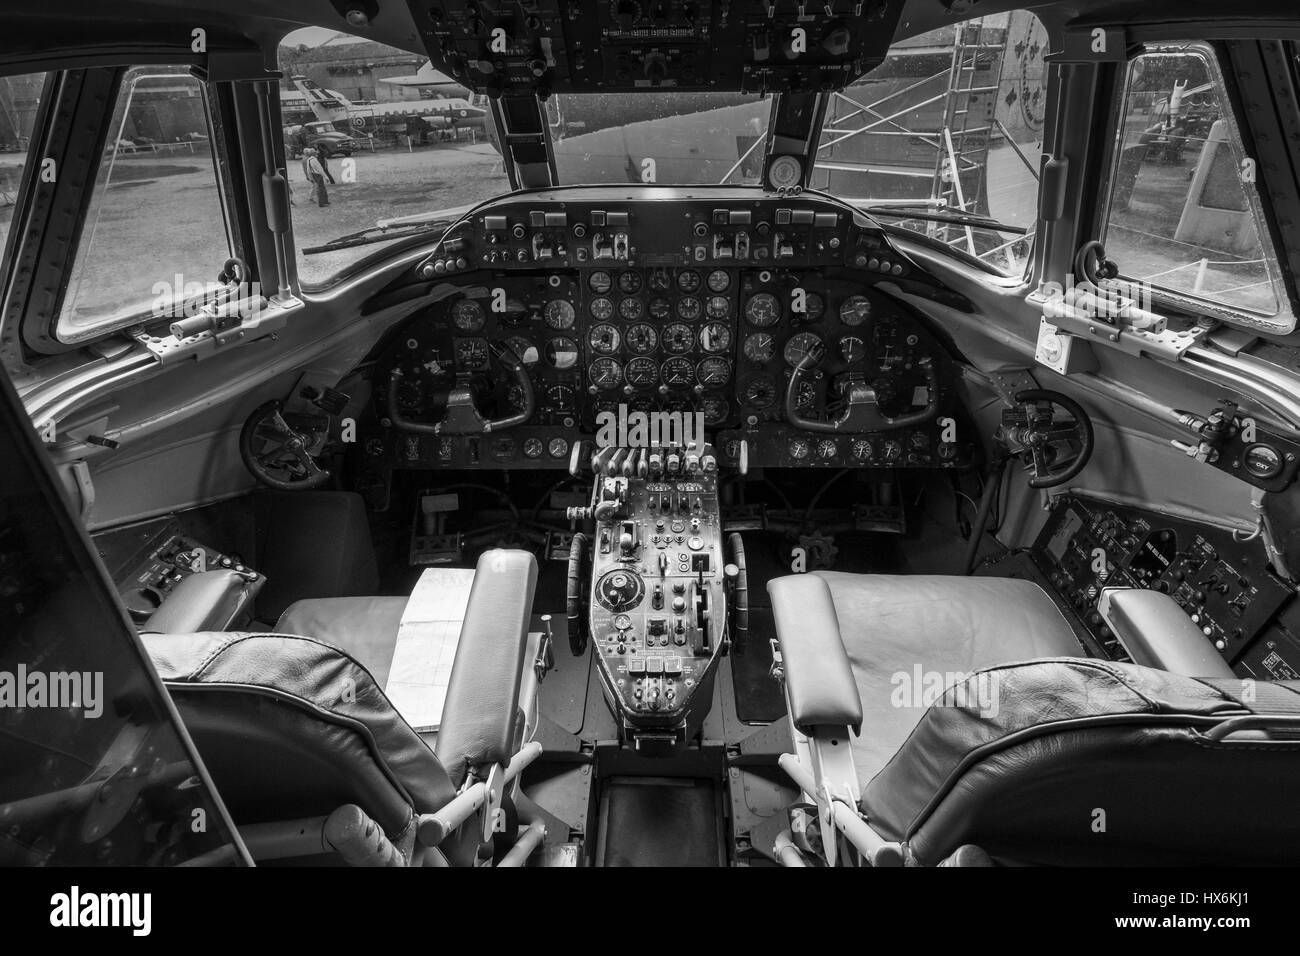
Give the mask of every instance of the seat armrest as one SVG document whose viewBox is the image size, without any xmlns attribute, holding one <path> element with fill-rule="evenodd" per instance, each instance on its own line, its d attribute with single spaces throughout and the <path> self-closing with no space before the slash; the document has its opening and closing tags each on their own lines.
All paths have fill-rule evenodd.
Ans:
<svg viewBox="0 0 1300 956">
<path fill-rule="evenodd" d="M 1233 672 L 1207 637 L 1169 594 L 1145 589 L 1112 587 L 1102 589 L 1097 610 L 1135 663 L 1190 677 L 1234 677 Z"/>
<path fill-rule="evenodd" d="M 508 764 L 515 751 L 519 701 L 537 573 L 537 561 L 531 553 L 519 550 L 496 549 L 485 552 L 478 561 L 464 617 L 448 687 L 435 752 L 458 788 L 471 768 L 489 764 Z"/>
<path fill-rule="evenodd" d="M 767 587 L 771 598 L 791 718 L 795 726 L 804 733 L 811 733 L 815 726 L 851 726 L 855 734 L 860 733 L 862 718 L 861 700 L 849 660 L 842 642 L 832 596 L 825 579 L 811 574 L 797 574 L 770 580 Z"/>
<path fill-rule="evenodd" d="M 232 624 L 266 582 L 266 577 L 260 574 L 253 578 L 229 568 L 188 574 L 168 593 L 159 607 L 139 629 L 144 632 L 177 634 L 222 631 Z"/>
</svg>

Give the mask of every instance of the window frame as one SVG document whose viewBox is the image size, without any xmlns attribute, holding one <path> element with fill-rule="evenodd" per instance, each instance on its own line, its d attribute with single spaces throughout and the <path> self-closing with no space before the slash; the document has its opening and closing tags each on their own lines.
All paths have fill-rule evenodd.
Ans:
<svg viewBox="0 0 1300 956">
<path fill-rule="evenodd" d="M 1111 128 L 1108 132 L 1106 189 L 1099 191 L 1095 211 L 1096 233 L 1104 245 L 1110 225 L 1110 210 L 1118 185 L 1118 171 L 1124 143 L 1131 70 L 1138 58 L 1158 47 L 1178 47 L 1203 55 L 1211 72 L 1211 82 L 1221 103 L 1222 115 L 1228 122 L 1238 160 L 1244 157 L 1255 159 L 1257 167 L 1254 189 L 1239 181 L 1262 248 L 1267 245 L 1266 267 L 1275 292 L 1279 297 L 1277 314 L 1270 316 L 1120 274 L 1121 280 L 1147 289 L 1153 305 L 1164 311 L 1207 317 L 1238 329 L 1285 337 L 1300 326 L 1300 313 L 1285 272 L 1286 250 L 1275 233 L 1260 194 L 1266 172 L 1252 141 L 1245 135 L 1249 127 L 1240 112 L 1241 103 L 1235 75 L 1219 40 L 1212 38 L 1215 31 L 1206 31 L 1209 36 L 1145 36 L 1133 44 L 1120 66 L 1111 111 Z"/>
</svg>

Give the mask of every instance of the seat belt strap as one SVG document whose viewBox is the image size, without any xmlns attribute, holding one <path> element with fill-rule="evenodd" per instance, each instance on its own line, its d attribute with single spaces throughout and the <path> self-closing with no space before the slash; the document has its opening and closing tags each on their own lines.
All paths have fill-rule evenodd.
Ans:
<svg viewBox="0 0 1300 956">
<path fill-rule="evenodd" d="M 1202 683 L 1214 689 L 1253 714 L 1264 715 L 1300 715 L 1300 689 L 1288 682 L 1259 681 L 1236 678 L 1196 678 Z"/>
</svg>

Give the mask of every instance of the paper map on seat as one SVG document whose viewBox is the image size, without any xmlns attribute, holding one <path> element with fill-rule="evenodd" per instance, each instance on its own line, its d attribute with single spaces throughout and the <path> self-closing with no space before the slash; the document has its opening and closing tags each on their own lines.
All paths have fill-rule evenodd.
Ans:
<svg viewBox="0 0 1300 956">
<path fill-rule="evenodd" d="M 402 616 L 385 692 L 394 706 L 415 731 L 436 731 L 439 727 L 461 629 L 475 572 L 471 569 L 431 568 L 423 572 L 412 593 Z"/>
</svg>

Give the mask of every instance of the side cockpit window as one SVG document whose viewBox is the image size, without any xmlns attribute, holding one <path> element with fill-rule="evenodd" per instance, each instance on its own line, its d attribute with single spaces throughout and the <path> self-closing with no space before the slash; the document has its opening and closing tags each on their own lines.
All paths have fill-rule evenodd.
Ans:
<svg viewBox="0 0 1300 956">
<path fill-rule="evenodd" d="M 57 337 L 63 344 L 85 341 L 126 326 L 178 314 L 188 300 L 203 300 L 232 249 L 223 209 L 205 87 L 183 67 L 150 66 L 131 68 L 123 76 L 81 233 L 81 237 L 57 323 Z"/>
<path fill-rule="evenodd" d="M 35 73 L 0 78 L 0 267 L 0 275 L 8 267 L 10 238 L 15 215 L 20 207 L 22 190 L 26 177 L 39 171 L 33 170 L 33 139 L 41 106 L 44 101 L 48 73 Z"/>
<path fill-rule="evenodd" d="M 1118 263 L 1124 278 L 1226 321 L 1284 333 L 1295 323 L 1256 191 L 1256 161 L 1245 152 L 1213 49 L 1199 42 L 1148 46 L 1129 62 L 1102 238 L 1108 257 Z"/>
</svg>

